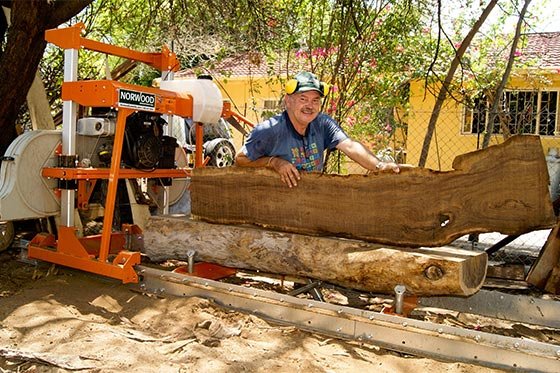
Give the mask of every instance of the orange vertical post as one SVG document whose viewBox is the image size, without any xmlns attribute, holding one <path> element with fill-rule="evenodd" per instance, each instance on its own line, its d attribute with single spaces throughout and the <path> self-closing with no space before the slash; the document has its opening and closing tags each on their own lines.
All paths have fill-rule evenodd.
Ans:
<svg viewBox="0 0 560 373">
<path fill-rule="evenodd" d="M 195 133 L 195 167 L 202 167 L 204 163 L 203 160 L 203 140 L 204 128 L 202 123 L 198 122 L 196 122 Z"/>
<path fill-rule="evenodd" d="M 115 136 L 110 169 L 108 180 L 108 186 L 105 209 L 99 259 L 102 263 L 106 261 L 109 254 L 112 227 L 112 223 L 114 215 L 116 196 L 119 177 L 120 166 L 122 151 L 122 146 L 124 142 L 124 137 L 126 121 L 127 117 L 133 112 L 131 109 L 119 108 L 116 125 Z"/>
</svg>

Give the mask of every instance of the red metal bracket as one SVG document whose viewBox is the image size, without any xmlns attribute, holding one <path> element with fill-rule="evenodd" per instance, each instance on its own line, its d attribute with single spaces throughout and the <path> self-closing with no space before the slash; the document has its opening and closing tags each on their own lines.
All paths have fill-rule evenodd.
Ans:
<svg viewBox="0 0 560 373">
<path fill-rule="evenodd" d="M 180 274 L 186 274 L 194 276 L 199 277 L 215 280 L 222 279 L 233 275 L 237 273 L 236 269 L 215 264 L 211 263 L 204 262 L 194 263 L 193 269 L 193 273 L 188 273 L 188 266 L 180 266 L 173 270 L 172 272 Z"/>
</svg>

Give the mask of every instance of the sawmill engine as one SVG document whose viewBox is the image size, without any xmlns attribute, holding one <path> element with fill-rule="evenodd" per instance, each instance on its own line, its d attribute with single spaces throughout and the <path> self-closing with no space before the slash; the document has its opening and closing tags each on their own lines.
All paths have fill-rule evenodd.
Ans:
<svg viewBox="0 0 560 373">
<path fill-rule="evenodd" d="M 177 140 L 173 137 L 163 135 L 166 122 L 158 113 L 138 111 L 127 117 L 123 142 L 122 146 L 121 167 L 137 169 L 146 171 L 146 178 L 150 177 L 150 171 L 157 169 L 171 169 L 176 168 L 176 157 Z M 111 166 L 114 140 L 117 118 L 117 111 L 106 108 L 91 108 L 91 115 L 78 120 L 76 126 L 76 150 L 81 167 L 87 167 L 106 168 Z M 113 224 L 115 229 L 119 229 L 122 223 L 133 223 L 134 219 L 130 203 L 136 203 L 149 206 L 150 209 L 157 208 L 161 190 L 160 186 L 174 187 L 170 199 L 175 201 L 178 197 L 172 196 L 182 194 L 183 188 L 179 179 L 174 182 L 171 178 L 148 179 L 147 184 L 143 189 L 138 179 L 119 180 L 118 184 Z M 94 209 L 80 210 L 85 234 L 98 234 L 102 226 L 99 222 L 100 217 L 95 215 Z M 88 206 L 96 206 L 103 205 L 106 197 L 107 180 L 102 180 L 96 183 L 90 198 Z"/>
<path fill-rule="evenodd" d="M 123 160 L 128 166 L 140 169 L 168 168 L 174 168 L 175 147 L 177 146 L 177 142 L 175 138 L 163 135 L 163 125 L 167 123 L 159 115 L 145 112 L 138 112 L 131 115 L 127 118 L 125 136 L 125 141 L 123 145 Z"/>
<path fill-rule="evenodd" d="M 122 152 L 122 162 L 125 167 L 147 170 L 162 168 L 166 169 L 175 168 L 175 149 L 178 145 L 175 138 L 163 135 L 163 126 L 167 123 L 159 114 L 139 111 L 127 117 Z M 111 162 L 113 137 L 115 133 L 116 123 L 116 112 L 113 110 L 102 112 L 98 110 L 92 112 L 92 116 L 79 119 L 77 123 L 77 134 L 86 137 L 95 138 L 95 143 L 78 147 L 82 166 L 109 166 Z M 78 140 L 78 146 L 81 142 L 86 144 L 92 141 L 84 138 Z"/>
</svg>

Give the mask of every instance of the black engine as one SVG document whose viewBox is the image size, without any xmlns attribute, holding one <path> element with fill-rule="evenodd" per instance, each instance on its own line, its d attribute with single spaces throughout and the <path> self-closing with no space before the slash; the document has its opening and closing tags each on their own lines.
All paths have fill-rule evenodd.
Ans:
<svg viewBox="0 0 560 373">
<path fill-rule="evenodd" d="M 175 168 L 175 149 L 177 146 L 177 142 L 175 138 L 163 135 L 163 125 L 166 123 L 160 115 L 147 112 L 137 112 L 127 117 L 122 159 L 125 164 L 131 167 L 140 169 L 171 168 Z"/>
</svg>

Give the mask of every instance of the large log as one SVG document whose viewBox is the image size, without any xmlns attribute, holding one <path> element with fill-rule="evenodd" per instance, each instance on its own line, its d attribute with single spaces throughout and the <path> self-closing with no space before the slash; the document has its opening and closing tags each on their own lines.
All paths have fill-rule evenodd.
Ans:
<svg viewBox="0 0 560 373">
<path fill-rule="evenodd" d="M 196 250 L 196 260 L 211 262 L 227 266 L 318 279 L 350 288 L 381 293 L 393 293 L 397 284 L 405 285 L 409 293 L 420 295 L 469 295 L 478 291 L 484 281 L 487 265 L 487 257 L 485 253 L 462 250 L 450 247 L 434 248 L 393 248 L 355 240 L 319 237 L 273 231 L 252 227 L 214 224 L 176 217 L 158 216 L 149 218 L 144 235 L 144 253 L 153 260 L 160 261 L 173 258 L 187 260 L 189 250 Z"/>
<path fill-rule="evenodd" d="M 192 215 L 206 221 L 225 224 L 253 224 L 282 231 L 353 238 L 374 242 L 400 246 L 443 246 L 468 233 L 499 232 L 510 236 L 553 226 L 555 219 L 548 190 L 548 171 L 538 136 L 515 136 L 502 144 L 459 156 L 453 162 L 453 171 L 441 172 L 421 168 L 403 169 L 400 174 L 386 173 L 341 176 L 312 173 L 302 175 L 297 187 L 288 188 L 280 182 L 278 175 L 271 170 L 233 167 L 224 169 L 206 168 L 195 169 L 191 182 Z"/>
</svg>

